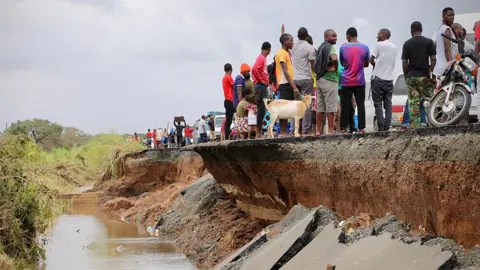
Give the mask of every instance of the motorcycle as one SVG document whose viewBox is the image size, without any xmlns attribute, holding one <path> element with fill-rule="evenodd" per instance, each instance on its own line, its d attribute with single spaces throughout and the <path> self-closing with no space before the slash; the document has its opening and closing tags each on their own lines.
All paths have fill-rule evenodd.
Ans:
<svg viewBox="0 0 480 270">
<path fill-rule="evenodd" d="M 433 98 L 428 102 L 426 102 L 428 120 L 431 125 L 437 127 L 441 127 L 458 124 L 464 119 L 468 117 L 469 112 L 472 100 L 472 95 L 476 93 L 474 85 L 478 74 L 479 64 L 478 57 L 474 51 L 469 50 L 461 54 L 457 54 L 456 58 L 448 63 L 444 72 L 438 81 Z M 442 36 L 456 43 L 457 41 L 446 35 L 442 34 Z"/>
</svg>

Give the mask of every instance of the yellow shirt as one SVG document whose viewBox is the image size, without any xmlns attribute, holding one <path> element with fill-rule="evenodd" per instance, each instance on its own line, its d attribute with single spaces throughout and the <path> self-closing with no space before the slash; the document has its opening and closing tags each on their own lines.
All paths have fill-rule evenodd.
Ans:
<svg viewBox="0 0 480 270">
<path fill-rule="evenodd" d="M 313 84 L 313 88 L 316 89 L 317 88 L 316 75 L 316 74 L 313 70 L 312 72 Z"/>
<path fill-rule="evenodd" d="M 287 67 L 287 71 L 293 81 L 294 77 L 293 69 L 292 65 L 292 61 L 290 53 L 282 48 L 277 53 L 275 57 L 276 71 L 277 84 L 279 85 L 288 83 L 288 82 L 284 74 L 283 70 L 281 66 L 281 63 L 286 63 Z"/>
</svg>

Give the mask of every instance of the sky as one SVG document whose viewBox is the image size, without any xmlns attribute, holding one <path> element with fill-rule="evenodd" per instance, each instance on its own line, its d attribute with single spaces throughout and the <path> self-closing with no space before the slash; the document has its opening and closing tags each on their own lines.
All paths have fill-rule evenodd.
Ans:
<svg viewBox="0 0 480 270">
<path fill-rule="evenodd" d="M 208 111 L 224 111 L 222 86 L 223 66 L 227 62 L 233 65 L 235 76 L 243 62 L 253 65 L 263 42 L 268 40 L 272 45 L 272 53 L 267 60 L 271 62 L 274 54 L 280 47 L 279 39 L 281 24 L 285 24 L 287 32 L 295 36 L 299 27 L 307 27 L 317 47 L 322 41 L 324 31 L 328 28 L 335 29 L 339 37 L 337 49 L 345 42 L 345 31 L 352 26 L 357 27 L 360 41 L 372 47 L 376 41 L 376 34 L 380 28 L 389 28 L 393 34 L 391 39 L 399 48 L 399 59 L 403 42 L 410 37 L 409 29 L 411 22 L 417 20 L 423 22 L 425 35 L 431 37 L 441 23 L 441 10 L 450 5 L 458 13 L 480 12 L 479 0 L 404 0 L 400 1 L 372 0 L 315 1 L 311 0 L 288 1 L 284 0 L 245 0 L 238 2 L 215 0 L 33 0 L 0 0 L 0 121 L 0 127 L 15 121 L 36 118 L 48 119 L 66 126 L 73 126 L 92 134 L 103 132 L 131 133 L 171 125 L 174 116 L 183 115 L 190 124 Z M 399 73 L 401 68 L 398 60 L 396 68 Z"/>
</svg>

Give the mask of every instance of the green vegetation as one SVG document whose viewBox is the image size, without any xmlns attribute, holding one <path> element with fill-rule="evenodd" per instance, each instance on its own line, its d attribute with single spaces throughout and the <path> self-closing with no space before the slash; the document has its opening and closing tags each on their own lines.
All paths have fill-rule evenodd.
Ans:
<svg viewBox="0 0 480 270">
<path fill-rule="evenodd" d="M 36 143 L 44 149 L 48 151 L 57 148 L 71 148 L 85 144 L 90 138 L 91 136 L 76 128 L 70 127 L 64 127 L 56 123 L 50 122 L 49 120 L 35 119 L 30 120 L 20 121 L 11 124 L 5 131 L 5 134 L 34 136 Z"/>
<path fill-rule="evenodd" d="M 32 169 L 38 180 L 53 189 L 60 191 L 61 193 L 70 192 L 82 186 L 90 186 L 100 179 L 102 174 L 118 171 L 115 167 L 118 166 L 121 154 L 145 148 L 137 142 L 125 142 L 125 138 L 119 135 L 113 134 L 101 134 L 92 137 L 87 143 L 79 147 L 75 147 L 70 149 L 62 148 L 57 148 L 47 152 L 40 152 L 38 161 L 32 165 Z"/>
<path fill-rule="evenodd" d="M 113 134 L 102 134 L 94 136 L 87 135 L 75 129 L 66 128 L 46 120 L 35 119 L 14 123 L 0 137 L 0 269 L 24 269 L 44 256 L 43 246 L 37 239 L 38 235 L 44 233 L 55 216 L 61 213 L 61 205 L 58 194 L 72 192 L 80 187 L 93 185 L 104 173 L 111 174 L 118 171 L 119 162 L 123 153 L 143 149 L 142 145 L 136 142 L 126 142 L 124 136 Z M 35 139 L 31 134 L 32 126 L 36 130 Z"/>
<path fill-rule="evenodd" d="M 58 210 L 56 200 L 56 193 L 44 185 L 29 177 L 27 173 L 28 166 L 33 160 L 36 148 L 33 142 L 26 136 L 18 135 L 20 136 L 5 136 L 0 139 L 0 255 L 0 266 L 7 267 L 12 264 L 12 261 L 7 259 L 5 255 L 13 259 L 17 268 L 21 269 L 26 267 L 30 263 L 35 262 L 43 256 L 44 252 L 41 246 L 36 240 L 37 233 L 45 231 L 49 223 L 55 215 L 55 211 Z"/>
</svg>

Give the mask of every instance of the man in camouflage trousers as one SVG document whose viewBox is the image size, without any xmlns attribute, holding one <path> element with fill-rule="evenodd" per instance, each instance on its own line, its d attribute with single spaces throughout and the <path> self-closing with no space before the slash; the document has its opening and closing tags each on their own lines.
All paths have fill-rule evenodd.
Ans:
<svg viewBox="0 0 480 270">
<path fill-rule="evenodd" d="M 435 82 L 431 74 L 436 64 L 436 48 L 434 42 L 430 39 L 422 36 L 422 24 L 419 22 L 412 22 L 411 29 L 412 38 L 406 41 L 403 46 L 402 58 L 404 75 L 406 79 L 408 91 L 408 97 L 409 113 L 412 127 L 417 128 L 421 126 L 420 109 L 420 104 L 421 100 L 430 100 L 433 95 Z"/>
</svg>

